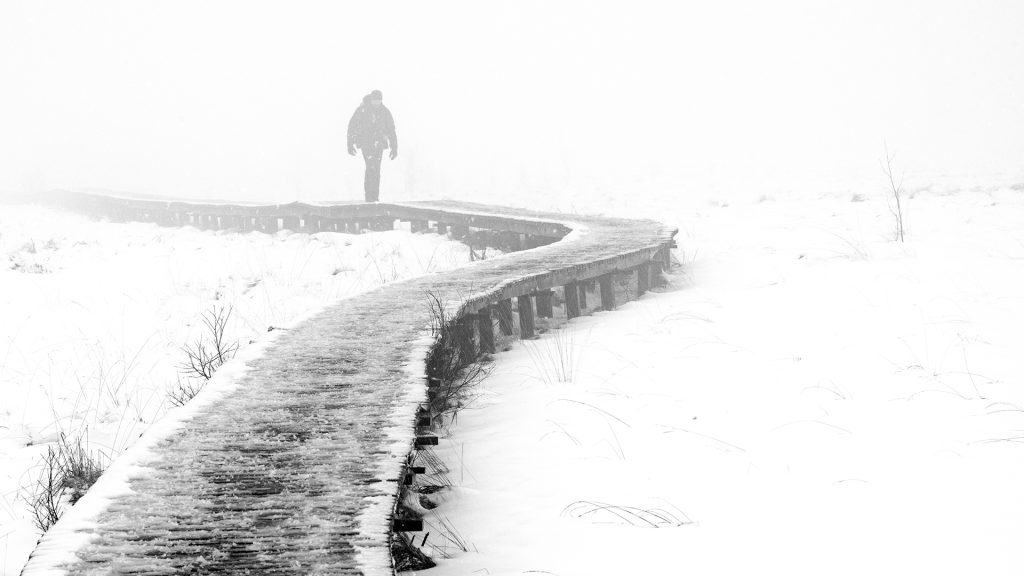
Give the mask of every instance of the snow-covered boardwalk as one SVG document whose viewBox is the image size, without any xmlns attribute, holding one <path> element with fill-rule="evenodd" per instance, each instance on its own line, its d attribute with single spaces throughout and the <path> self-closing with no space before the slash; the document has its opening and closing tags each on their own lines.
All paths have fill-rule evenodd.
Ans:
<svg viewBox="0 0 1024 576">
<path fill-rule="evenodd" d="M 655 222 L 530 213 L 476 205 L 436 202 L 395 207 L 401 210 L 431 212 L 424 220 L 440 221 L 439 214 L 513 217 L 538 222 L 560 223 L 574 232 L 553 244 L 472 263 L 460 269 L 391 285 L 339 303 L 281 333 L 249 367 L 232 391 L 199 411 L 137 463 L 127 489 L 86 522 L 59 522 L 43 539 L 23 573 L 27 576 L 42 574 L 391 574 L 389 543 L 392 515 L 406 456 L 415 439 L 414 413 L 426 397 L 423 360 L 430 343 L 428 293 L 461 306 L 457 315 L 473 313 L 507 299 L 628 270 L 665 257 L 675 231 Z"/>
</svg>

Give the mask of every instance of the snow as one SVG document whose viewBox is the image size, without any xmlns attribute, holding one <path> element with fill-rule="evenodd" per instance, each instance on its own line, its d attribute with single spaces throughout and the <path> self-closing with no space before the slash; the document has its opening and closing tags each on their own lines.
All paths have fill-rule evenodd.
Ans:
<svg viewBox="0 0 1024 576">
<path fill-rule="evenodd" d="M 106 453 L 121 452 L 145 430 L 172 430 L 177 410 L 158 421 L 182 346 L 196 337 L 201 315 L 217 302 L 233 304 L 232 330 L 254 358 L 274 334 L 332 301 L 466 259 L 464 251 L 431 237 L 400 234 L 226 234 L 134 224 L 90 223 L 78 216 L 3 204 L 4 195 L 67 187 L 252 203 L 359 199 L 363 165 L 344 154 L 344 123 L 363 94 L 379 87 L 397 120 L 402 154 L 383 168 L 382 199 L 409 201 L 442 197 L 534 209 L 655 219 L 682 229 L 672 284 L 618 310 L 575 320 L 560 345 L 551 334 L 497 356 L 495 372 L 440 447 L 459 482 L 438 512 L 471 543 L 470 551 L 442 561 L 435 574 L 763 573 L 1021 574 L 1021 366 L 1024 158 L 1022 3 L 993 0 L 921 3 L 864 2 L 589 3 L 587 7 L 529 0 L 496 7 L 463 0 L 438 5 L 402 0 L 385 4 L 180 2 L 173 9 L 140 3 L 14 2 L 0 4 L 0 366 L 0 546 L 5 574 L 17 573 L 37 536 L 19 498 L 41 453 L 63 430 L 84 431 Z M 878 163 L 886 145 L 907 177 L 907 243 L 895 243 Z M 680 526 L 629 526 L 594 502 L 662 511 Z M 119 490 L 124 460 L 77 507 L 83 515 Z M 539 364 L 572 347 L 573 380 L 564 384 Z M 235 362 L 200 399 L 230 389 Z"/>
<path fill-rule="evenodd" d="M 497 356 L 493 371 L 438 448 L 456 485 L 428 522 L 431 541 L 441 542 L 441 519 L 468 540 L 470 552 L 432 550 L 441 565 L 430 574 L 612 574 L 616 573 L 959 574 L 1019 574 L 1024 567 L 1016 545 L 1024 536 L 1022 432 L 1024 427 L 1020 324 L 1024 319 L 1024 194 L 1016 189 L 918 195 L 908 201 L 908 242 L 895 244 L 884 197 L 873 193 L 858 203 L 845 196 L 778 200 L 681 210 L 676 221 L 687 232 L 676 255 L 685 265 L 671 276 L 669 286 L 613 311 L 582 317 Z M 637 515 L 598 509 L 595 503 L 632 508 Z M 552 363 L 566 357 L 568 381 Z"/>
<path fill-rule="evenodd" d="M 3 496 L 0 518 L 6 572 L 18 572 L 39 536 L 24 501 L 36 481 L 40 456 L 63 434 L 86 437 L 89 448 L 106 460 L 122 453 L 147 431 L 157 439 L 173 431 L 173 424 L 197 408 L 172 410 L 166 393 L 179 378 L 184 346 L 202 335 L 202 316 L 213 306 L 231 306 L 228 339 L 240 341 L 242 354 L 216 377 L 228 386 L 238 368 L 227 368 L 250 357 L 275 334 L 267 328 L 284 329 L 331 303 L 406 277 L 461 265 L 469 259 L 467 247 L 434 235 L 413 235 L 400 231 L 362 235 L 322 233 L 316 235 L 204 232 L 191 228 L 161 228 L 151 224 L 94 222 L 78 215 L 38 207 L 11 205 L 0 210 L 0 386 L 4 389 L 0 426 L 0 492 Z M 103 500 L 125 480 L 113 470 L 102 477 L 112 488 L 90 493 L 89 501 Z M 85 499 L 74 507 L 78 514 L 87 516 Z"/>
</svg>

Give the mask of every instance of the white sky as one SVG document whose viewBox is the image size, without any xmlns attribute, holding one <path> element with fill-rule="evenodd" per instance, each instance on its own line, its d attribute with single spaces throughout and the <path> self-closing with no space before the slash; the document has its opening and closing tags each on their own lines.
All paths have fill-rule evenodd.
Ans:
<svg viewBox="0 0 1024 576">
<path fill-rule="evenodd" d="M 1024 173 L 1024 7 L 1020 0 L 944 2 L 595 2 L 437 3 L 57 1 L 2 0 L 0 14 L 0 189 L 92 187 L 183 196 L 287 200 L 361 197 L 362 162 L 344 155 L 345 126 L 362 95 L 378 87 L 395 115 L 402 147 L 399 161 L 385 166 L 384 197 L 471 197 L 482 188 L 514 192 L 522 187 L 583 190 L 595 186 L 696 188 L 721 180 L 780 187 L 790 181 L 875 174 L 886 141 L 906 171 L 934 174 Z"/>
</svg>

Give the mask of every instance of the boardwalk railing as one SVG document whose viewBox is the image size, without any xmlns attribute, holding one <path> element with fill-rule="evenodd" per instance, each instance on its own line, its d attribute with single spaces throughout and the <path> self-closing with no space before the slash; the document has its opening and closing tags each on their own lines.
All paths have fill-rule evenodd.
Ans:
<svg viewBox="0 0 1024 576">
<path fill-rule="evenodd" d="M 534 338 L 538 318 L 552 318 L 557 308 L 566 320 L 590 311 L 614 309 L 618 301 L 644 294 L 668 267 L 676 230 L 656 222 L 545 213 L 449 201 L 322 205 L 295 203 L 282 205 L 204 204 L 63 192 L 49 194 L 47 201 L 112 220 L 243 231 L 350 232 L 388 230 L 405 221 L 412 232 L 447 234 L 476 248 L 495 247 L 507 253 L 446 272 L 395 283 L 334 305 L 279 336 L 249 370 L 238 390 L 192 418 L 181 432 L 159 443 L 156 458 L 146 458 L 128 493 L 103 507 L 85 522 L 59 522 L 44 537 L 25 570 L 25 575 L 63 573 L 174 574 L 184 573 L 267 574 L 391 574 L 395 568 L 390 553 L 394 533 L 420 529 L 419 521 L 402 513 L 397 503 L 402 486 L 424 470 L 410 455 L 418 448 L 438 442 L 430 430 L 437 417 L 437 379 L 427 362 L 443 346 L 452 346 L 462 367 L 495 350 L 496 336 Z M 441 331 L 428 301 L 451 304 L 443 316 L 448 325 Z"/>
</svg>

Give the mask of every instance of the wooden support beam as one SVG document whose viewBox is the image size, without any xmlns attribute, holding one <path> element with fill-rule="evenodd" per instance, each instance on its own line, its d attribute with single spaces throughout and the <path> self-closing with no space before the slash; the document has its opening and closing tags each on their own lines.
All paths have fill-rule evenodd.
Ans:
<svg viewBox="0 0 1024 576">
<path fill-rule="evenodd" d="M 581 311 L 586 309 L 588 306 L 587 298 L 588 286 L 588 282 L 580 282 L 578 285 L 579 304 Z"/>
<path fill-rule="evenodd" d="M 650 265 L 645 263 L 640 265 L 637 269 L 637 291 L 638 297 L 644 295 L 650 288 Z"/>
<path fill-rule="evenodd" d="M 579 295 L 580 287 L 578 283 L 571 283 L 564 286 L 563 289 L 566 306 L 566 314 L 568 319 L 572 319 L 581 316 Z"/>
<path fill-rule="evenodd" d="M 505 299 L 498 301 L 496 307 L 500 332 L 506 336 L 511 336 L 514 332 L 514 324 L 511 299 Z"/>
<path fill-rule="evenodd" d="M 495 347 L 493 327 L 490 307 L 485 307 L 477 312 L 477 330 L 479 337 L 479 347 L 481 353 L 490 354 L 495 354 Z"/>
<path fill-rule="evenodd" d="M 553 318 L 553 290 L 541 290 L 536 293 L 536 312 L 538 317 L 545 318 Z"/>
<path fill-rule="evenodd" d="M 392 518 L 392 532 L 421 532 L 423 529 L 423 519 L 405 518 Z"/>
<path fill-rule="evenodd" d="M 302 220 L 301 228 L 304 233 L 312 234 L 320 232 L 320 220 L 318 216 L 312 215 L 303 215 Z"/>
<path fill-rule="evenodd" d="M 523 339 L 532 339 L 534 336 L 534 319 L 532 298 L 529 295 L 517 296 L 517 304 L 520 323 L 520 337 Z"/>
<path fill-rule="evenodd" d="M 421 233 L 429 231 L 429 222 L 425 220 L 410 220 L 410 231 L 413 233 Z"/>
<path fill-rule="evenodd" d="M 424 436 L 417 436 L 414 443 L 416 447 L 430 446 L 434 446 L 438 445 L 438 437 L 434 435 L 426 435 Z"/>
<path fill-rule="evenodd" d="M 462 317 L 456 321 L 454 333 L 456 344 L 458 347 L 461 361 L 468 364 L 474 361 L 477 356 L 477 351 L 476 344 L 474 340 L 474 323 L 472 317 Z"/>
<path fill-rule="evenodd" d="M 300 218 L 295 216 L 286 216 L 282 218 L 282 228 L 288 230 L 296 232 L 300 231 Z"/>
<path fill-rule="evenodd" d="M 521 234 L 514 232 L 504 232 L 504 248 L 502 249 L 513 252 L 522 250 L 522 238 Z"/>
<path fill-rule="evenodd" d="M 670 270 L 671 266 L 671 243 L 667 243 L 662 246 L 660 252 L 663 268 L 665 270 Z"/>
<path fill-rule="evenodd" d="M 615 306 L 615 299 L 613 281 L 614 273 L 610 273 L 599 277 L 598 281 L 600 288 L 601 305 L 603 310 L 614 310 Z"/>
<path fill-rule="evenodd" d="M 449 226 L 447 223 L 441 222 L 436 222 L 436 230 L 437 234 L 442 235 L 447 235 Z"/>
<path fill-rule="evenodd" d="M 374 229 L 376 231 L 390 231 L 395 229 L 395 224 L 396 220 L 391 217 L 379 217 L 374 220 L 376 225 Z"/>
<path fill-rule="evenodd" d="M 265 217 L 261 218 L 260 227 L 261 231 L 265 233 L 272 234 L 277 232 L 278 228 L 278 217 L 274 216 L 270 217 Z"/>
<path fill-rule="evenodd" d="M 469 235 L 470 231 L 468 226 L 460 225 L 451 225 L 450 228 L 452 238 L 458 240 L 462 240 Z"/>
</svg>

